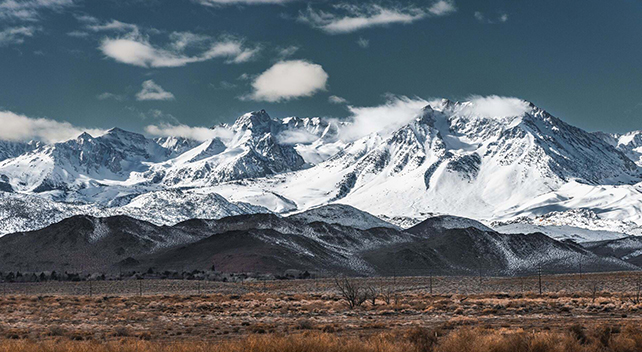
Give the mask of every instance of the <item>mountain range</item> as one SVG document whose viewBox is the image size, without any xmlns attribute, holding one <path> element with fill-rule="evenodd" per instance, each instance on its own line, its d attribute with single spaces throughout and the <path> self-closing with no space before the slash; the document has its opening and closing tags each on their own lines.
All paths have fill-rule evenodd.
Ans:
<svg viewBox="0 0 642 352">
<path fill-rule="evenodd" d="M 122 215 L 159 225 L 172 225 L 194 218 L 217 219 L 229 216 L 260 213 L 293 214 L 331 204 L 346 204 L 367 212 L 399 228 L 407 228 L 435 215 L 445 214 L 474 219 L 493 229 L 507 233 L 543 233 L 558 239 L 571 239 L 577 242 L 607 240 L 642 234 L 642 131 L 623 134 L 591 133 L 570 125 L 526 101 L 517 101 L 515 110 L 505 113 L 488 112 L 475 101 L 461 102 L 438 100 L 429 103 L 414 116 L 393 129 L 354 136 L 355 123 L 330 119 L 291 117 L 273 120 L 264 110 L 243 114 L 231 125 L 214 126 L 213 130 L 223 131 L 220 136 L 199 141 L 177 136 L 152 138 L 115 128 L 96 136 L 84 133 L 72 140 L 50 144 L 39 142 L 0 142 L 0 235 L 41 229 L 75 215 L 105 217 Z"/>
<path fill-rule="evenodd" d="M 549 273 L 577 272 L 579 264 L 587 271 L 639 270 L 638 266 L 608 253 L 598 253 L 597 247 L 585 248 L 571 241 L 562 242 L 541 234 L 500 234 L 473 220 L 449 216 L 432 217 L 407 230 L 402 230 L 358 209 L 344 205 L 329 205 L 286 217 L 266 213 L 225 217 L 218 220 L 192 219 L 170 226 L 159 226 L 123 215 L 98 218 L 85 215 L 73 216 L 40 230 L 6 235 L 0 238 L 0 272 L 18 271 L 25 272 L 55 271 L 59 272 L 110 273 L 129 271 L 145 271 L 152 267 L 157 271 L 175 270 L 179 271 L 208 270 L 213 266 L 222 272 L 253 272 L 281 274 L 291 269 L 329 275 L 340 273 L 351 275 L 476 275 L 482 271 L 484 275 L 532 274 L 540 268 Z"/>
</svg>

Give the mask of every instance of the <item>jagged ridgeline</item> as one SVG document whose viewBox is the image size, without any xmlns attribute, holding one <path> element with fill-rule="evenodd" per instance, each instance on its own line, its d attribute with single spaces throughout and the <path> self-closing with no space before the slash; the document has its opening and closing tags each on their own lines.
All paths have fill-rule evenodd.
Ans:
<svg viewBox="0 0 642 352">
<path fill-rule="evenodd" d="M 228 216 L 261 213 L 289 214 L 332 203 L 348 204 L 406 228 L 434 214 L 450 214 L 478 220 L 504 232 L 519 233 L 542 232 L 557 238 L 571 238 L 578 242 L 612 239 L 641 233 L 642 213 L 638 205 L 642 201 L 641 168 L 642 132 L 619 135 L 587 132 L 570 125 L 525 101 L 512 102 L 517 108 L 499 116 L 491 115 L 471 102 L 455 102 L 443 100 L 430 103 L 391 131 L 355 134 L 352 122 L 318 118 L 272 118 L 263 110 L 241 115 L 233 124 L 213 127 L 222 133 L 209 139 L 197 140 L 174 136 L 152 139 L 116 128 L 96 137 L 85 133 L 74 139 L 56 144 L 1 142 L 0 150 L 0 230 L 2 234 L 39 229 L 74 215 L 107 216 L 124 215 L 158 225 L 171 225 L 193 218 L 217 219 Z"/>
</svg>

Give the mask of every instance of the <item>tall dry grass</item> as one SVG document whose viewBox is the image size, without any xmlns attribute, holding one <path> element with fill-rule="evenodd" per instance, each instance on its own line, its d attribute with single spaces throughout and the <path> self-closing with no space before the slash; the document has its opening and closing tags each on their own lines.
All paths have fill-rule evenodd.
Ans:
<svg viewBox="0 0 642 352">
<path fill-rule="evenodd" d="M 128 339 L 116 341 L 76 341 L 59 338 L 55 340 L 37 342 L 26 340 L 0 340 L 0 352 L 627 352 L 642 351 L 642 329 L 634 325 L 623 328 L 608 326 L 598 326 L 586 329 L 580 326 L 571 326 L 567 331 L 559 332 L 542 331 L 537 332 L 485 330 L 478 328 L 461 328 L 444 335 L 440 332 L 428 329 L 416 328 L 401 334 L 386 333 L 365 338 L 340 336 L 335 334 L 312 332 L 290 335 L 251 335 L 242 339 L 217 342 L 156 342 Z"/>
</svg>

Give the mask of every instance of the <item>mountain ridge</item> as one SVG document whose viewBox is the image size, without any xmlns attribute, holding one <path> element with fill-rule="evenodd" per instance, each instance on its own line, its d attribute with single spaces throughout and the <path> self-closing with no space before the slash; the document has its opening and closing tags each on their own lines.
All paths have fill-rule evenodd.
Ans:
<svg viewBox="0 0 642 352">
<path fill-rule="evenodd" d="M 636 205 L 642 200 L 642 169 L 634 160 L 640 134 L 612 135 L 587 132 L 568 124 L 526 101 L 511 100 L 508 111 L 490 110 L 477 101 L 461 102 L 442 100 L 428 103 L 408 122 L 389 132 L 377 132 L 352 140 L 342 140 L 343 129 L 352 128 L 350 123 L 318 118 L 293 117 L 274 119 L 263 110 L 242 114 L 233 125 L 215 126 L 230 131 L 225 136 L 199 142 L 181 137 L 166 137 L 151 139 L 115 127 L 97 138 L 85 133 L 74 139 L 50 145 L 40 145 L 26 152 L 0 161 L 0 190 L 14 202 L 36 195 L 57 208 L 79 208 L 76 213 L 103 214 L 95 210 L 129 207 L 132 215 L 148 221 L 152 216 L 134 211 L 146 207 L 153 209 L 169 208 L 164 224 L 185 219 L 179 206 L 173 207 L 164 200 L 150 196 L 139 208 L 128 204 L 141 195 L 178 189 L 195 201 L 213 193 L 232 203 L 251 204 L 276 213 L 302 212 L 325 204 L 342 203 L 386 219 L 425 219 L 425 214 L 445 214 L 475 219 L 487 226 L 493 222 L 528 221 L 555 212 L 565 213 L 568 220 L 556 219 L 589 231 L 595 230 L 635 235 L 642 224 L 642 213 Z M 581 212 L 566 211 L 588 209 L 607 224 L 599 228 Z M 5 206 L 6 219 L 16 213 Z M 44 227 L 54 221 L 45 221 L 32 227 Z"/>
</svg>

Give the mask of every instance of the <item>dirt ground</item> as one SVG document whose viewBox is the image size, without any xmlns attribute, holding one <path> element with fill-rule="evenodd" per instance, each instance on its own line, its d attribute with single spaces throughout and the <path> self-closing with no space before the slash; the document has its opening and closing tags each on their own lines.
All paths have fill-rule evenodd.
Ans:
<svg viewBox="0 0 642 352">
<path fill-rule="evenodd" d="M 37 341 L 61 338 L 73 340 L 116 340 L 124 337 L 155 341 L 178 340 L 215 340 L 237 338 L 250 334 L 286 334 L 305 331 L 327 332 L 345 336 L 367 336 L 386 331 L 402 331 L 417 327 L 447 330 L 466 326 L 492 328 L 498 330 L 561 331 L 576 323 L 585 324 L 605 323 L 613 326 L 642 322 L 642 302 L 638 273 L 603 273 L 605 274 L 545 276 L 541 279 L 543 295 L 539 294 L 539 278 L 483 278 L 476 277 L 355 279 L 354 283 L 364 290 L 372 291 L 376 297 L 374 304 L 369 300 L 356 309 L 349 309 L 332 279 L 238 283 L 182 282 L 168 281 L 68 283 L 1 284 L 0 301 L 0 339 L 28 339 Z"/>
</svg>

